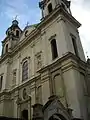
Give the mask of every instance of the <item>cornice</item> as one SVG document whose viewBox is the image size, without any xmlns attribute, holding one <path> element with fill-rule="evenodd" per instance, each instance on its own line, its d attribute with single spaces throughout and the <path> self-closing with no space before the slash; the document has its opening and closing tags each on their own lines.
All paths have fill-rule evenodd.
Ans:
<svg viewBox="0 0 90 120">
<path fill-rule="evenodd" d="M 2 91 L 0 94 L 0 101 L 6 100 L 10 100 L 10 94 L 11 96 L 10 92 Z"/>
<path fill-rule="evenodd" d="M 74 17 L 62 8 L 62 10 L 61 10 L 63 14 L 61 14 L 65 16 L 61 18 L 65 18 L 68 20 L 68 18 L 70 22 L 74 24 L 78 29 L 81 25 Z M 64 19 L 64 20 L 65 20 L 66 19 Z"/>
<path fill-rule="evenodd" d="M 66 19 L 63 19 L 64 18 L 63 15 L 67 18 L 78 28 L 82 25 L 70 14 L 59 5 L 56 9 L 55 7 L 55 9 L 51 14 L 46 16 L 40 23 L 37 27 L 41 27 L 45 24 L 46 26 L 46 22 L 50 21 L 53 17 L 55 19 L 56 16 L 61 15 L 62 15 L 62 18 L 64 21 Z"/>
<path fill-rule="evenodd" d="M 44 67 L 44 68 L 42 68 L 37 72 L 42 73 L 48 70 L 52 71 L 54 67 L 55 68 L 56 66 L 58 66 L 58 68 L 61 68 L 62 70 L 64 70 L 64 67 L 66 69 L 66 68 L 73 67 L 73 68 L 83 69 L 85 71 L 86 68 L 86 63 L 79 58 L 75 56 L 74 54 L 69 52 L 69 53 L 68 53 L 65 55 L 63 57 L 59 58 L 57 60 L 53 61 L 54 62 Z M 66 61 L 67 61 L 67 62 Z M 66 62 L 66 63 L 65 63 Z"/>
<path fill-rule="evenodd" d="M 6 54 L 2 55 L 0 60 L 0 64 L 6 60 L 6 59 L 10 58 L 10 52 L 9 52 Z"/>
<path fill-rule="evenodd" d="M 34 82 L 38 80 L 39 78 L 40 80 L 40 75 L 36 76 L 32 78 L 27 80 L 28 81 L 22 82 L 22 83 L 18 85 L 14 88 L 10 90 L 10 93 L 12 93 L 21 89 L 27 86 L 32 84 Z M 32 87 L 33 86 L 31 86 L 31 87 Z"/>
</svg>

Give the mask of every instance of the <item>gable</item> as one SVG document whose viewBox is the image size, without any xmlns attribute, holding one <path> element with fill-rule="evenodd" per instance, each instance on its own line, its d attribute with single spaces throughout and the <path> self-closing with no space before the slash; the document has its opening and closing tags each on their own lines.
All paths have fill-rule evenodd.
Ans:
<svg viewBox="0 0 90 120">
<path fill-rule="evenodd" d="M 63 116 L 63 118 L 67 119 L 65 120 L 70 120 L 70 117 L 68 113 L 65 108 L 59 100 L 58 98 L 53 99 L 55 100 L 50 101 L 50 100 L 45 104 L 44 109 L 44 120 L 49 120 L 51 117 L 57 115 L 55 116 L 59 115 L 57 116 Z"/>
</svg>

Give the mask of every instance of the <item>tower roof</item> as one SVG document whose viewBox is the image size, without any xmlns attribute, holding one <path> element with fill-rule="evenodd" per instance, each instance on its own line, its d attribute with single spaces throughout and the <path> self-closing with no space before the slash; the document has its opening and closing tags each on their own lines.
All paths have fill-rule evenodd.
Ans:
<svg viewBox="0 0 90 120">
<path fill-rule="evenodd" d="M 17 26 L 18 26 L 19 22 L 17 20 L 13 20 L 12 23 L 12 25 Z"/>
<path fill-rule="evenodd" d="M 16 29 L 17 28 L 21 30 L 18 25 L 20 23 L 16 20 L 14 20 L 13 19 L 12 24 L 6 31 L 6 35 L 8 35 L 12 33 L 12 31 Z"/>
</svg>

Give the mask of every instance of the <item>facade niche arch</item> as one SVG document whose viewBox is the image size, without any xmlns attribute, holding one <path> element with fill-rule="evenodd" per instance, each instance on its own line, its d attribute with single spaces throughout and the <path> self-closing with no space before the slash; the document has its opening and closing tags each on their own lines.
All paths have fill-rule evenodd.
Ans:
<svg viewBox="0 0 90 120">
<path fill-rule="evenodd" d="M 56 95 L 60 98 L 64 97 L 64 91 L 63 86 L 64 88 L 63 83 L 60 73 L 57 73 L 53 78 L 54 82 L 54 86 L 55 94 Z"/>
<path fill-rule="evenodd" d="M 53 115 L 48 119 L 51 120 L 67 120 L 63 115 L 59 114 L 55 114 Z"/>
</svg>

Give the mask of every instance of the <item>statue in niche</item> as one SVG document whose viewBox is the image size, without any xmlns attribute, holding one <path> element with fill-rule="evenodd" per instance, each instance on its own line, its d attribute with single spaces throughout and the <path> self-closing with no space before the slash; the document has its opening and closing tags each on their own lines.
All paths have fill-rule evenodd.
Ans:
<svg viewBox="0 0 90 120">
<path fill-rule="evenodd" d="M 37 69 L 40 69 L 42 65 L 41 56 L 41 54 L 40 54 L 36 56 L 37 58 Z"/>
<path fill-rule="evenodd" d="M 22 98 L 18 97 L 18 99 L 16 101 L 17 104 L 20 104 L 22 102 Z"/>
<path fill-rule="evenodd" d="M 25 87 L 24 89 L 23 92 L 23 98 L 24 100 L 28 98 L 27 92 Z"/>
</svg>

